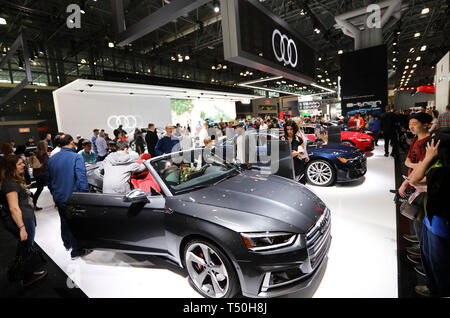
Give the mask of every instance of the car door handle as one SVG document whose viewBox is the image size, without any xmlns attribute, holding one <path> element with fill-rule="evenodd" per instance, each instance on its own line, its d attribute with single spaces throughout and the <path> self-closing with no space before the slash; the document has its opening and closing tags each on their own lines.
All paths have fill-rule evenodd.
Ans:
<svg viewBox="0 0 450 318">
<path fill-rule="evenodd" d="M 83 209 L 76 209 L 76 208 L 71 211 L 75 214 L 83 214 L 87 212 L 87 210 Z"/>
</svg>

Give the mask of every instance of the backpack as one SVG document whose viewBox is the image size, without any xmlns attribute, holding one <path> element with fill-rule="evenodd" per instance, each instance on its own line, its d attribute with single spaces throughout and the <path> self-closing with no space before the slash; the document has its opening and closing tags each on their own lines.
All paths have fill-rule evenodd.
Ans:
<svg viewBox="0 0 450 318">
<path fill-rule="evenodd" d="M 34 169 L 38 169 L 42 167 L 43 164 L 42 164 L 34 153 L 33 153 L 29 160 L 30 166 L 30 167 Z"/>
</svg>

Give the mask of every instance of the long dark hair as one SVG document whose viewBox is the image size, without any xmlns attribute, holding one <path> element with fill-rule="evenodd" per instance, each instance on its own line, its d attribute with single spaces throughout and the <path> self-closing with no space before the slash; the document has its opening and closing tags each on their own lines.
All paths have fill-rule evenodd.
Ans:
<svg viewBox="0 0 450 318">
<path fill-rule="evenodd" d="M 0 185 L 1 185 L 7 180 L 13 181 L 18 183 L 25 187 L 24 175 L 18 173 L 17 168 L 17 161 L 22 160 L 19 156 L 10 154 L 11 155 L 6 155 L 2 157 L 1 161 L 0 176 Z"/>
<path fill-rule="evenodd" d="M 293 128 L 293 136 L 295 137 L 299 129 L 297 125 L 294 121 L 290 120 L 284 124 L 284 130 L 285 138 L 288 138 L 287 127 L 290 126 Z"/>
<path fill-rule="evenodd" d="M 38 142 L 36 152 L 37 155 L 41 155 L 47 153 L 48 151 L 48 145 L 46 141 L 44 140 L 42 140 Z"/>
</svg>

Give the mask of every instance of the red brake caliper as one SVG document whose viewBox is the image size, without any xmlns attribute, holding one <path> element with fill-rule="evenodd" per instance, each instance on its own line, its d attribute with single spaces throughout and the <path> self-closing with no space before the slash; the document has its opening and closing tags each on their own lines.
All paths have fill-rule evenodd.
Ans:
<svg viewBox="0 0 450 318">
<path fill-rule="evenodd" d="M 203 266 L 201 264 L 197 264 L 197 265 L 199 269 L 199 270 L 203 270 Z M 199 257 L 203 259 L 204 259 L 204 256 L 202 252 L 199 254 Z"/>
</svg>

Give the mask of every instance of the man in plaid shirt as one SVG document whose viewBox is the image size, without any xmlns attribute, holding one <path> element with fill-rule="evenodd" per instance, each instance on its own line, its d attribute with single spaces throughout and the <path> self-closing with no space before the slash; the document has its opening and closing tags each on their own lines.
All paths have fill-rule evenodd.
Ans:
<svg viewBox="0 0 450 318">
<path fill-rule="evenodd" d="M 440 132 L 445 132 L 449 133 L 450 131 L 450 103 L 446 108 L 446 112 L 443 113 L 439 115 L 438 120 L 438 127 Z"/>
</svg>

